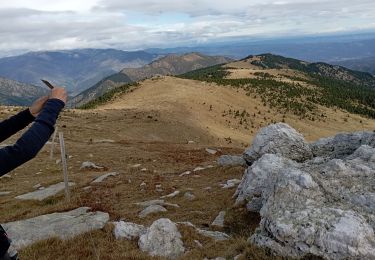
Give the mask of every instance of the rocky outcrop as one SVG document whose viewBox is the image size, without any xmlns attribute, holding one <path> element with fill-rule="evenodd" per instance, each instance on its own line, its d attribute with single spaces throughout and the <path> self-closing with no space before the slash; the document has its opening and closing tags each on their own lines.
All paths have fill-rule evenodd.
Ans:
<svg viewBox="0 0 375 260">
<path fill-rule="evenodd" d="M 272 147 L 276 149 L 256 149 L 250 152 L 255 160 L 253 164 L 247 169 L 235 195 L 237 204 L 244 203 L 249 211 L 260 212 L 262 219 L 259 227 L 256 232 L 249 240 L 259 246 L 269 248 L 279 255 L 299 258 L 309 254 L 317 255 L 326 259 L 375 259 L 375 149 L 373 143 L 375 133 L 366 132 L 350 134 L 341 134 L 335 137 L 320 140 L 310 145 L 312 150 L 307 149 L 306 143 L 302 140 L 303 146 L 288 145 L 287 138 L 282 141 L 289 149 L 296 149 L 302 153 L 305 148 L 305 156 L 298 156 L 294 151 L 290 152 L 284 149 L 278 149 L 276 144 L 280 141 L 272 138 L 281 138 L 273 130 L 280 128 L 273 125 L 270 132 L 264 128 L 261 132 L 261 138 L 256 136 L 255 140 L 270 141 L 271 146 L 265 142 L 251 147 Z M 318 157 L 310 158 L 310 150 Z M 291 143 L 294 144 L 297 135 L 293 135 Z M 291 128 L 282 126 L 283 131 Z M 268 151 L 263 154 L 255 151 Z M 255 159 L 258 155 L 262 155 L 259 159 Z M 287 130 L 290 133 L 296 132 Z"/>
<path fill-rule="evenodd" d="M 275 154 L 279 154 L 286 158 L 288 158 L 297 161 L 303 161 L 312 158 L 312 152 L 310 146 L 307 144 L 302 135 L 288 125 L 283 123 L 277 123 L 261 129 L 259 133 L 256 135 L 250 148 L 245 151 L 244 155 L 244 159 L 250 164 L 259 159 L 263 155 L 268 153 Z"/>
<path fill-rule="evenodd" d="M 61 239 L 69 239 L 83 233 L 98 229 L 102 229 L 109 219 L 109 214 L 104 212 L 96 211 L 98 212 L 89 212 L 90 208 L 86 207 L 82 207 L 68 212 L 48 214 L 29 219 L 2 224 L 8 234 L 12 239 L 12 243 L 15 248 L 19 249 L 32 244 L 38 241 L 54 237 L 57 237 Z"/>
<path fill-rule="evenodd" d="M 341 133 L 333 137 L 323 138 L 312 144 L 310 146 L 313 152 L 314 156 L 319 157 L 343 158 L 351 154 L 361 146 L 366 145 L 373 147 L 375 147 L 375 132 L 356 132 L 354 133 Z"/>
<path fill-rule="evenodd" d="M 141 236 L 138 242 L 139 247 L 142 251 L 146 252 L 152 256 L 159 256 L 166 257 L 172 259 L 176 259 L 184 253 L 185 249 L 183 243 L 181 239 L 181 235 L 177 228 L 176 224 L 170 220 L 165 218 L 163 218 L 154 222 L 148 229 L 146 233 Z"/>
</svg>

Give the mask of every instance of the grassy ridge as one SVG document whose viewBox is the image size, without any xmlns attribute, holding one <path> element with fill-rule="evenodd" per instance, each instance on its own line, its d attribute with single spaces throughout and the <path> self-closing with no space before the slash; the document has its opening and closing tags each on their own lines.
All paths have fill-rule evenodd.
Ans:
<svg viewBox="0 0 375 260">
<path fill-rule="evenodd" d="M 198 70 L 187 73 L 180 76 L 182 78 L 217 83 L 216 84 L 242 88 L 247 92 L 247 95 L 259 95 L 263 102 L 284 112 L 291 112 L 304 118 L 306 117 L 315 120 L 318 105 L 346 110 L 351 113 L 359 114 L 371 118 L 375 118 L 375 89 L 368 86 L 342 80 L 334 79 L 317 74 L 314 69 L 310 71 L 306 70 L 302 70 L 307 76 L 308 79 L 299 79 L 314 87 L 308 88 L 298 83 L 292 83 L 282 82 L 264 74 L 259 74 L 258 78 L 230 79 L 225 78 L 229 73 L 221 65 L 208 68 Z M 292 66 L 296 69 L 303 68 L 296 65 L 294 61 Z M 270 61 L 266 61 L 269 67 L 272 65 Z M 277 65 L 273 64 L 274 68 Z"/>
<path fill-rule="evenodd" d="M 79 107 L 79 109 L 93 109 L 108 102 L 114 98 L 116 94 L 127 92 L 132 87 L 139 86 L 139 83 L 129 83 L 113 89 L 107 92 L 101 96 L 93 100 L 92 100 L 85 104 Z"/>
</svg>

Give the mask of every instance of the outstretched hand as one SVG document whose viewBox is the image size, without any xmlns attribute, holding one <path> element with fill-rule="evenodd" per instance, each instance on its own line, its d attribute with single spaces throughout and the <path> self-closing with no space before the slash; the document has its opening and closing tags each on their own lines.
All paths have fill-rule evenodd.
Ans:
<svg viewBox="0 0 375 260">
<path fill-rule="evenodd" d="M 65 89 L 60 87 L 56 87 L 51 90 L 51 93 L 49 98 L 53 98 L 58 99 L 62 101 L 66 104 L 67 100 L 67 93 Z"/>
<path fill-rule="evenodd" d="M 35 101 L 34 102 L 29 109 L 30 113 L 35 117 L 37 117 L 41 111 L 45 104 L 49 98 L 48 96 L 45 96 L 41 97 Z"/>
</svg>

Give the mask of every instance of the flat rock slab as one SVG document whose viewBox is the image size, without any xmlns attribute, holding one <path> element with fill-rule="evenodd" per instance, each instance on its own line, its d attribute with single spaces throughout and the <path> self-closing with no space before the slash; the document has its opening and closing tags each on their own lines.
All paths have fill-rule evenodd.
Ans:
<svg viewBox="0 0 375 260">
<path fill-rule="evenodd" d="M 55 184 L 48 187 L 42 190 L 39 190 L 14 197 L 17 199 L 26 200 L 37 200 L 41 201 L 47 198 L 55 195 L 61 191 L 63 191 L 65 187 L 64 182 L 60 182 L 62 183 Z M 69 183 L 69 186 L 73 186 L 76 184 L 74 183 Z"/>
<path fill-rule="evenodd" d="M 100 176 L 98 177 L 93 181 L 91 182 L 94 183 L 100 183 L 102 182 L 109 177 L 114 177 L 118 175 L 120 173 L 114 172 L 110 173 L 108 173 Z"/>
<path fill-rule="evenodd" d="M 163 212 L 167 212 L 167 208 L 166 210 L 163 206 L 157 205 L 150 205 L 139 213 L 139 217 L 141 218 L 145 218 L 147 216 L 151 214 Z"/>
<path fill-rule="evenodd" d="M 29 219 L 7 223 L 2 225 L 8 234 L 12 239 L 15 248 L 20 249 L 39 241 L 55 237 L 62 239 L 69 239 L 83 233 L 95 230 L 102 229 L 109 220 L 109 214 L 104 212 L 96 211 L 98 212 L 87 212 L 91 209 L 87 207 L 82 207 L 68 212 L 48 214 Z"/>
<path fill-rule="evenodd" d="M 5 196 L 10 194 L 12 192 L 10 191 L 0 191 L 0 196 Z"/>
</svg>

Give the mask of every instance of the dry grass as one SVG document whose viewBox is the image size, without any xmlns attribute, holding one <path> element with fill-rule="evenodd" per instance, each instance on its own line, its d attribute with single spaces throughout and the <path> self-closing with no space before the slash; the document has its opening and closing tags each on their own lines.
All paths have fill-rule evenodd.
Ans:
<svg viewBox="0 0 375 260">
<path fill-rule="evenodd" d="M 259 223 L 259 215 L 251 214 L 240 208 L 232 208 L 234 190 L 222 189 L 219 185 L 230 179 L 242 177 L 244 168 L 220 168 L 214 163 L 221 154 L 241 154 L 259 128 L 272 122 L 282 120 L 282 115 L 264 106 L 258 98 L 247 96 L 239 90 L 193 81 L 167 77 L 157 80 L 146 80 L 134 91 L 97 110 L 88 111 L 68 110 L 61 115 L 58 126 L 64 133 L 69 159 L 69 178 L 77 184 L 72 190 L 72 201 L 66 204 L 62 193 L 40 202 L 14 200 L 15 196 L 34 190 L 33 186 L 39 183 L 45 186 L 62 181 L 61 165 L 54 162 L 59 156 L 58 151 L 54 160 L 49 159 L 49 145 L 33 160 L 12 172 L 10 178 L 0 178 L 0 191 L 11 191 L 10 195 L 0 196 L 0 223 L 18 220 L 58 211 L 66 211 L 82 206 L 88 206 L 94 209 L 109 212 L 111 221 L 122 219 L 140 224 L 149 225 L 159 217 L 167 217 L 174 221 L 189 221 L 201 228 L 208 228 L 219 212 L 223 210 L 227 211 L 225 231 L 233 237 L 230 241 L 217 243 L 198 234 L 189 227 L 179 227 L 184 236 L 184 242 L 188 250 L 183 259 L 200 259 L 221 256 L 230 258 L 244 252 L 246 259 L 280 259 L 263 250 L 249 245 L 246 241 Z M 149 257 L 138 250 L 136 241 L 115 241 L 110 224 L 103 230 L 88 233 L 67 241 L 51 239 L 37 243 L 20 251 L 21 259 L 95 259 L 97 254 L 102 259 L 144 259 Z M 310 140 L 340 132 L 375 128 L 375 120 L 369 120 L 342 112 L 321 108 L 329 116 L 323 121 L 308 121 L 289 115 L 284 120 L 304 134 Z M 176 190 L 181 190 L 181 195 L 166 201 L 179 204 L 180 208 L 168 207 L 168 212 L 151 215 L 144 219 L 137 218 L 142 208 L 133 203 L 159 198 Z M 80 166 L 83 161 L 90 161 L 108 168 L 109 172 L 119 172 L 118 176 L 109 178 L 102 183 L 93 185 L 89 193 L 82 189 L 104 172 L 80 171 Z M 255 112 L 254 128 L 247 129 L 236 120 L 223 116 L 223 111 L 228 109 L 247 110 L 251 115 Z M 199 166 L 215 166 L 180 178 L 181 173 Z M 0 107 L 0 118 L 5 118 L 18 111 Z M 191 202 L 183 197 L 185 191 L 191 191 L 197 199 Z M 204 148 L 214 148 L 219 151 L 215 156 L 207 153 Z M 5 142 L 9 144 L 16 141 L 17 135 Z M 199 248 L 193 240 L 199 240 L 204 248 Z M 163 192 L 156 191 L 156 185 L 162 185 Z M 145 188 L 139 187 L 142 182 L 147 184 Z M 142 164 L 134 169 L 134 164 Z M 187 144 L 191 140 L 196 143 Z"/>
</svg>

